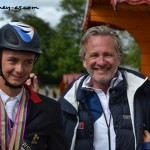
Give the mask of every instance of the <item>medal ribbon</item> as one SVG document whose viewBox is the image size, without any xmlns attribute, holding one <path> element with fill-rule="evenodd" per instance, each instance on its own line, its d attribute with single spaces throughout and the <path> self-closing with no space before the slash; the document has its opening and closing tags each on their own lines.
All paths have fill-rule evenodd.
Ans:
<svg viewBox="0 0 150 150">
<path fill-rule="evenodd" d="M 2 150 L 19 150 L 21 147 L 24 135 L 25 125 L 26 121 L 27 109 L 28 101 L 27 96 L 27 92 L 23 87 L 23 91 L 21 99 L 19 103 L 18 109 L 14 123 L 13 128 L 11 131 L 10 120 L 8 117 L 6 112 L 2 101 L 0 97 L 0 100 L 0 133 L 0 141 Z"/>
</svg>

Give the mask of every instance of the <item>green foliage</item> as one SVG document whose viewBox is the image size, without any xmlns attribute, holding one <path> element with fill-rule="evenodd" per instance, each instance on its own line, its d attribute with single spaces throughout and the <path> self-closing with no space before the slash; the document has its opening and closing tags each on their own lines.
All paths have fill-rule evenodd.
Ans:
<svg viewBox="0 0 150 150">
<path fill-rule="evenodd" d="M 83 72 L 82 62 L 81 62 L 79 57 L 78 55 L 80 39 L 81 39 L 83 33 L 82 26 L 81 27 L 84 17 L 84 12 L 85 10 L 83 6 L 85 5 L 85 0 L 75 0 L 77 1 L 69 0 L 63 0 L 61 4 L 62 9 L 64 9 L 66 13 L 62 18 L 60 24 L 57 26 L 56 31 L 54 38 L 52 38 L 52 45 L 51 50 L 55 51 L 55 56 L 56 54 L 57 61 L 53 67 L 55 66 L 57 69 L 57 71 L 53 71 L 53 75 L 55 76 L 61 75 L 65 73 L 78 73 Z"/>
<path fill-rule="evenodd" d="M 138 44 L 135 42 L 133 43 L 130 45 L 129 44 L 128 51 L 128 52 L 124 54 L 123 60 L 123 64 L 127 66 L 129 66 L 138 70 L 139 70 L 140 66 L 140 50 Z"/>
<path fill-rule="evenodd" d="M 125 66 L 138 70 L 139 70 L 140 66 L 140 48 L 139 46 L 133 37 L 126 31 L 118 31 L 118 33 L 121 39 L 122 39 L 123 49 L 124 55 L 123 53 L 122 65 Z"/>
</svg>

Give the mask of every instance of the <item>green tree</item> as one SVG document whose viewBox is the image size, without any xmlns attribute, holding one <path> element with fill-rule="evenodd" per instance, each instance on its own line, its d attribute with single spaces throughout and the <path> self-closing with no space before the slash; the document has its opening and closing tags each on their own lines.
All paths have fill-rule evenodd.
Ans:
<svg viewBox="0 0 150 150">
<path fill-rule="evenodd" d="M 124 66 L 137 70 L 139 70 L 140 66 L 140 48 L 138 44 L 132 36 L 126 31 L 118 31 L 118 33 L 122 41 L 123 47 L 123 53 L 122 66 Z"/>
<path fill-rule="evenodd" d="M 85 7 L 84 9 L 85 4 L 85 0 L 75 0 L 77 1 L 69 0 L 63 0 L 61 3 L 61 8 L 65 11 L 65 15 L 62 18 L 56 29 L 55 35 L 54 36 L 51 40 L 51 48 L 49 52 L 49 55 L 51 58 L 52 59 L 56 58 L 56 60 L 57 61 L 53 62 L 53 67 L 52 65 L 54 71 L 52 72 L 53 76 L 59 77 L 63 75 L 61 74 L 68 73 L 78 73 L 83 72 L 82 63 L 78 55 L 79 47 L 80 40 L 83 33 L 82 22 L 83 24 L 84 15 Z M 54 69 L 55 67 L 55 71 Z"/>
<path fill-rule="evenodd" d="M 134 41 L 135 42 L 130 43 L 128 47 L 127 48 L 126 53 L 124 53 L 123 60 L 123 65 L 129 66 L 134 69 L 137 70 L 141 69 L 140 68 L 140 48 L 138 44 Z"/>
</svg>

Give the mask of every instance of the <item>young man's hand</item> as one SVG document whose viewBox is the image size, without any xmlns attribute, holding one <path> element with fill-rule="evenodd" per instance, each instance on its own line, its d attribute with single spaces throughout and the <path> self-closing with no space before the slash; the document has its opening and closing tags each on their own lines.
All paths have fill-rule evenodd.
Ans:
<svg viewBox="0 0 150 150">
<path fill-rule="evenodd" d="M 32 90 L 35 90 L 33 91 L 38 92 L 39 88 L 38 79 L 37 81 L 37 76 L 33 73 L 31 73 L 29 78 L 26 82 L 26 84 L 32 88 Z"/>
<path fill-rule="evenodd" d="M 150 142 L 150 134 L 148 130 L 144 130 L 144 134 L 143 137 L 144 143 L 149 142 Z"/>
</svg>

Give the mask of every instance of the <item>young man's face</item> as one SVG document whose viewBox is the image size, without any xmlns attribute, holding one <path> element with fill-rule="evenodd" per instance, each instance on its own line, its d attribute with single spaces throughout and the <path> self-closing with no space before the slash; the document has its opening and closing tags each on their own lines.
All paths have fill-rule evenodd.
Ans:
<svg viewBox="0 0 150 150">
<path fill-rule="evenodd" d="M 35 60 L 35 54 L 33 53 L 28 52 L 24 52 L 9 50 L 3 50 L 2 53 L 2 71 L 5 78 L 8 82 L 15 86 L 20 85 L 28 78 L 32 70 L 33 65 Z"/>
</svg>

